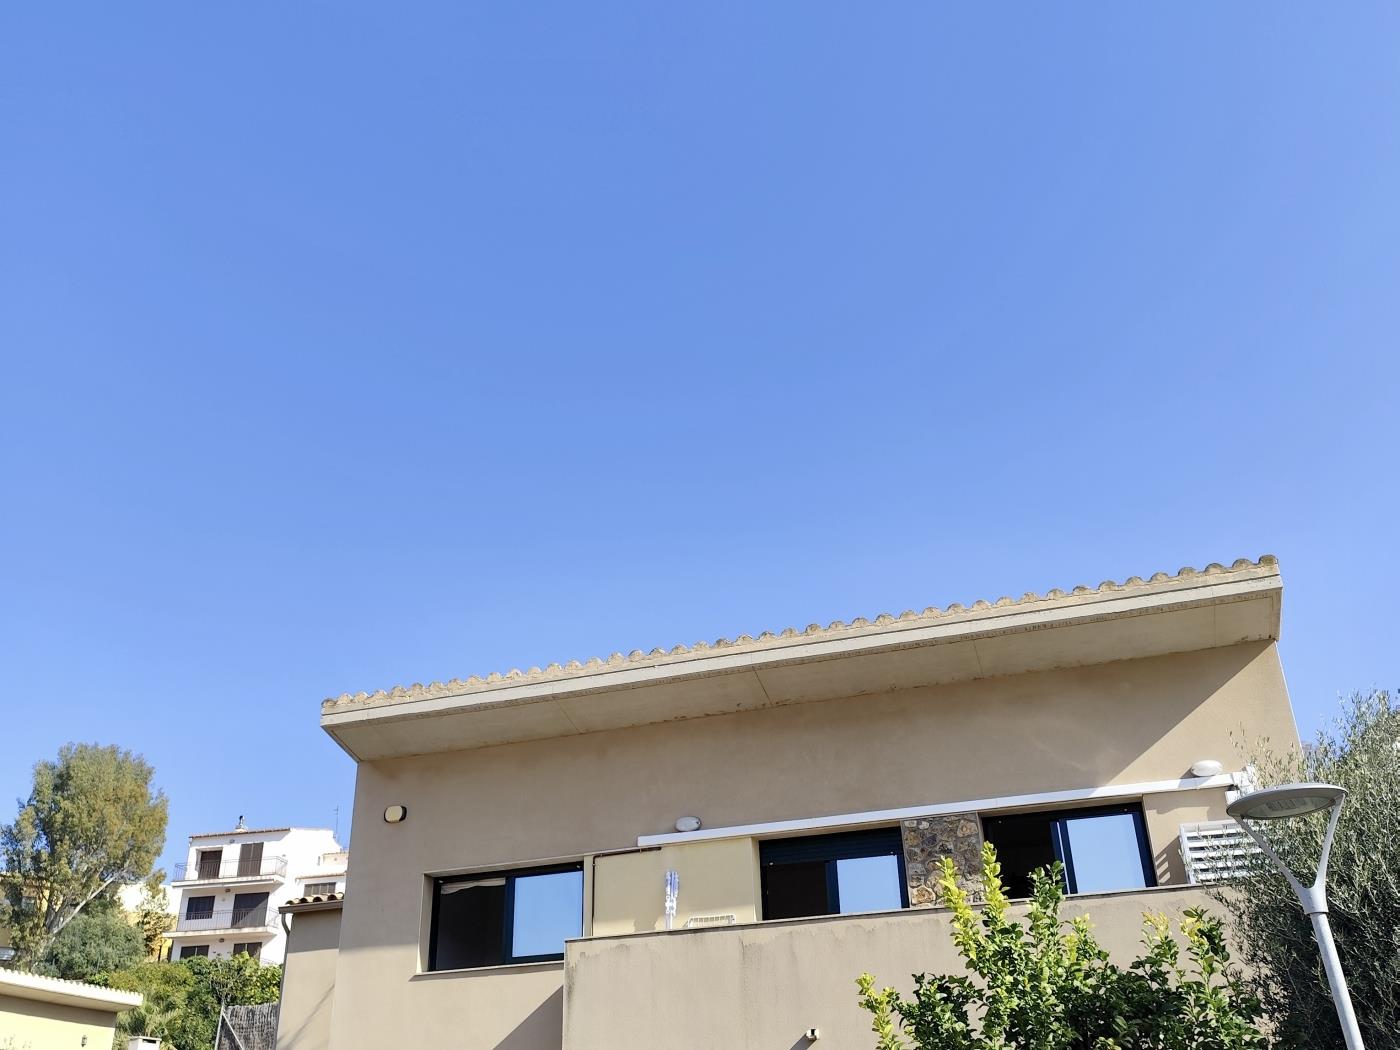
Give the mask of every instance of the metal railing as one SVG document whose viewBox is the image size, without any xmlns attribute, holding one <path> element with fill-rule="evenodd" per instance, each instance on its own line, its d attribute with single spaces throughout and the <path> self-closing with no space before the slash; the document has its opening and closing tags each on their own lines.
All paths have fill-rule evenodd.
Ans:
<svg viewBox="0 0 1400 1050">
<path fill-rule="evenodd" d="M 287 858 L 280 856 L 257 858 L 233 858 L 214 863 L 205 861 L 175 865 L 173 881 L 211 881 L 226 879 L 268 876 L 285 876 L 287 868 Z"/>
<path fill-rule="evenodd" d="M 277 913 L 265 902 L 252 907 L 215 910 L 209 913 L 197 912 L 193 915 L 182 915 L 177 921 L 176 932 L 201 932 L 217 930 L 262 930 L 273 929 L 278 923 Z"/>
</svg>

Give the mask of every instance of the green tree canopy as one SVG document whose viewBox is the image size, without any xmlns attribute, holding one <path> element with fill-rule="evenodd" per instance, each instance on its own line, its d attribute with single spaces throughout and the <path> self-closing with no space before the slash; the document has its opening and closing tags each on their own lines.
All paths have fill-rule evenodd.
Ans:
<svg viewBox="0 0 1400 1050">
<path fill-rule="evenodd" d="M 166 942 L 162 934 L 174 928 L 175 918 L 168 909 L 168 895 L 157 879 L 147 883 L 136 911 L 136 926 L 141 932 L 146 953 L 149 957 L 157 959 L 162 957 L 166 949 Z"/>
<path fill-rule="evenodd" d="M 1331 928 L 1367 1046 L 1392 1046 L 1400 1026 L 1400 817 L 1400 701 L 1386 690 L 1351 696 L 1338 720 L 1305 746 L 1301 755 L 1290 751 L 1279 755 L 1260 745 L 1250 757 L 1259 779 L 1267 786 L 1300 781 L 1325 781 L 1347 789 L 1330 857 L 1327 890 Z M 1235 931 L 1282 1044 L 1304 1050 L 1333 1050 L 1344 1045 L 1310 923 L 1283 877 L 1261 856 L 1246 875 L 1218 891 L 1222 904 L 1234 912 Z M 1305 883 L 1310 883 L 1319 858 L 1326 817 L 1319 815 L 1304 819 L 1277 820 L 1254 825 Z"/>
<path fill-rule="evenodd" d="M 118 885 L 146 880 L 164 843 L 167 815 L 166 796 L 150 788 L 154 769 L 139 756 L 112 746 L 69 744 L 61 748 L 57 761 L 41 761 L 34 767 L 32 792 L 13 823 L 0 826 L 0 870 L 4 871 L 5 919 L 11 928 L 17 957 L 22 965 L 37 965 L 54 939 L 88 904 L 113 893 Z"/>
<path fill-rule="evenodd" d="M 90 980 L 99 974 L 128 967 L 140 961 L 145 955 L 145 945 L 141 930 L 129 922 L 124 914 L 118 911 L 96 914 L 79 914 L 54 938 L 36 969 L 41 973 L 73 980 Z"/>
</svg>

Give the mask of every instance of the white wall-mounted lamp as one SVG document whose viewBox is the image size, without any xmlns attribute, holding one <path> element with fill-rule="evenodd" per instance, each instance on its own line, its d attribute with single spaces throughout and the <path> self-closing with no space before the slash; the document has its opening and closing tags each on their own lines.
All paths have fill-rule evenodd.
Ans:
<svg viewBox="0 0 1400 1050">
<path fill-rule="evenodd" d="M 698 817 L 690 815 L 678 817 L 675 823 L 675 831 L 683 833 L 693 832 L 700 829 L 702 825 L 702 821 Z"/>
</svg>

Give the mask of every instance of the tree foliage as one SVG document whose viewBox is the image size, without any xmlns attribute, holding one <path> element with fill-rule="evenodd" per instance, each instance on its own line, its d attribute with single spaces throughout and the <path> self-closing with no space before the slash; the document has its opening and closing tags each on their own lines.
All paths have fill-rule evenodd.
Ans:
<svg viewBox="0 0 1400 1050">
<path fill-rule="evenodd" d="M 175 916 L 168 911 L 168 893 L 157 881 L 153 883 L 148 881 L 136 911 L 136 926 L 140 930 L 146 954 L 150 958 L 160 960 L 168 949 L 168 944 L 163 935 L 175 926 Z"/>
<path fill-rule="evenodd" d="M 53 939 L 93 901 L 111 894 L 118 885 L 148 878 L 164 842 L 168 806 L 164 794 L 151 792 L 152 769 L 141 757 L 112 746 L 68 744 L 61 749 L 57 761 L 41 761 L 34 766 L 32 792 L 13 823 L 0 826 L 0 870 L 4 871 L 5 918 L 11 930 L 19 964 L 34 966 L 44 955 Z"/>
<path fill-rule="evenodd" d="M 146 953 L 141 931 L 130 923 L 120 909 L 94 914 L 79 914 L 53 939 L 36 969 L 41 973 L 73 980 L 88 980 L 101 973 L 127 967 L 141 960 Z"/>
<path fill-rule="evenodd" d="M 259 1004 L 278 1001 L 282 968 L 274 965 L 262 965 L 243 953 L 229 958 L 198 957 L 175 962 L 146 961 L 102 977 L 100 982 L 114 988 L 141 992 L 145 998 L 142 1006 L 119 1015 L 117 1028 L 119 1045 L 136 1035 L 153 1036 L 176 1050 L 212 1050 L 222 1006 Z"/>
<path fill-rule="evenodd" d="M 1331 927 L 1367 1046 L 1390 1046 L 1400 1030 L 1400 864 L 1395 857 L 1400 845 L 1400 701 L 1384 690 L 1351 696 L 1338 720 L 1305 746 L 1302 753 L 1274 753 L 1261 743 L 1249 758 L 1262 785 L 1304 781 L 1329 782 L 1347 789 L 1330 857 L 1327 890 Z M 1256 857 L 1243 877 L 1219 892 L 1219 899 L 1231 912 L 1244 957 L 1256 974 L 1256 988 L 1277 1028 L 1280 1043 L 1303 1050 L 1332 1050 L 1344 1045 L 1309 920 L 1282 876 L 1262 857 Z M 1326 818 L 1319 816 L 1255 824 L 1279 855 L 1307 885 L 1319 859 Z"/>
<path fill-rule="evenodd" d="M 1145 924 L 1145 954 L 1126 969 L 1113 964 L 1094 938 L 1087 918 L 1061 920 L 1062 886 L 1059 866 L 1033 874 L 1033 893 L 1024 924 L 1011 914 L 994 848 L 988 843 L 983 850 L 984 907 L 977 909 L 960 885 L 951 859 L 945 859 L 938 886 L 941 902 L 951 910 L 953 939 L 969 973 L 960 975 L 915 975 L 913 997 L 903 996 L 891 988 L 876 990 L 874 977 L 864 973 L 858 980 L 860 1003 L 871 1015 L 877 1050 L 1251 1050 L 1266 1045 L 1256 1026 L 1261 1007 L 1232 967 L 1219 920 L 1189 908 L 1181 925 L 1186 942 L 1185 959 L 1164 915 L 1148 915 Z"/>
</svg>

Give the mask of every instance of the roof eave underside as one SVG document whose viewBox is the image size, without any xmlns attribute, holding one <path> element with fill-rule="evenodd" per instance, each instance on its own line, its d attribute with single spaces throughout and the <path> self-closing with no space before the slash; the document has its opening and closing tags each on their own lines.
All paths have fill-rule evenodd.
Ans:
<svg viewBox="0 0 1400 1050">
<path fill-rule="evenodd" d="M 930 621 L 897 622 L 731 651 L 711 651 L 641 666 L 623 666 L 546 681 L 509 682 L 469 693 L 326 707 L 322 727 L 357 760 L 485 746 L 801 702 L 1186 651 L 1278 637 L 1282 587 L 1276 564 L 1269 562 L 1219 573 L 1055 600 L 978 608 Z M 451 719 L 453 733 L 424 734 L 423 720 L 443 726 Z M 382 740 L 374 744 L 365 732 L 373 727 Z"/>
</svg>

